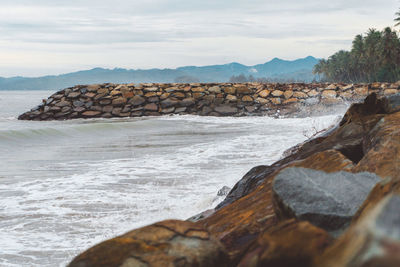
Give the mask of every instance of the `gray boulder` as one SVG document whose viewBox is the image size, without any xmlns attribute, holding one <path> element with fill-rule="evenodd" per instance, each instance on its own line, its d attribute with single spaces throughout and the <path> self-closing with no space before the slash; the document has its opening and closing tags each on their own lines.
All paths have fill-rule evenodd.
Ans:
<svg viewBox="0 0 400 267">
<path fill-rule="evenodd" d="M 230 116 L 228 115 L 233 115 L 237 113 L 238 111 L 239 110 L 235 107 L 227 105 L 226 105 L 215 106 L 214 110 L 220 114 Z"/>
<path fill-rule="evenodd" d="M 306 220 L 317 226 L 326 230 L 332 233 L 340 232 L 346 228 L 354 215 L 367 197 L 370 191 L 380 179 L 377 175 L 365 172 L 356 174 L 345 172 L 328 173 L 311 169 L 293 167 L 285 169 L 278 174 L 274 181 L 273 187 L 275 208 L 279 216 L 286 218 L 290 218 L 295 217 L 302 220 Z"/>
</svg>

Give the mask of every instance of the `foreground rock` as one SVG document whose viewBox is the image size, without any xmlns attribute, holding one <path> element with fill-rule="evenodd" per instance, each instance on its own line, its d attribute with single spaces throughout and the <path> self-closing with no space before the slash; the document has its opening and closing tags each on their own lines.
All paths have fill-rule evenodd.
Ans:
<svg viewBox="0 0 400 267">
<path fill-rule="evenodd" d="M 20 120 L 59 120 L 81 118 L 100 118 L 154 116 L 173 114 L 195 114 L 205 116 L 238 116 L 259 115 L 290 116 L 294 114 L 298 116 L 309 116 L 313 114 L 327 114 L 337 112 L 338 107 L 346 108 L 348 102 L 358 101 L 364 98 L 366 93 L 376 92 L 381 95 L 398 93 L 400 88 L 400 83 L 387 84 L 383 83 L 377 85 L 365 84 L 357 84 L 353 85 L 316 83 L 307 84 L 301 83 L 286 84 L 272 83 L 245 83 L 241 84 L 225 83 L 160 84 L 156 83 L 144 84 L 116 84 L 108 83 L 95 85 L 79 85 L 56 92 L 37 107 L 19 116 Z M 387 109 L 391 109 L 391 103 L 387 103 Z M 385 90 L 390 87 L 390 91 Z"/>
<path fill-rule="evenodd" d="M 220 243 L 211 237 L 207 230 L 193 223 L 182 221 L 175 221 L 171 220 L 161 222 L 135 230 L 97 245 L 78 256 L 69 264 L 69 267 L 79 267 L 102 266 L 112 267 L 117 266 L 125 267 L 148 266 L 202 266 L 206 267 L 219 266 L 227 266 L 228 262 L 225 252 Z"/>
<path fill-rule="evenodd" d="M 375 173 L 382 177 L 393 177 L 397 172 L 396 164 L 399 163 L 400 150 L 400 146 L 397 142 L 399 135 L 398 127 L 400 127 L 400 113 L 397 112 L 392 114 L 385 113 L 385 106 L 388 100 L 398 95 L 382 99 L 378 98 L 376 94 L 372 94 L 365 99 L 364 103 L 353 104 L 346 113 L 341 121 L 338 125 L 327 132 L 292 149 L 291 154 L 269 166 L 257 166 L 250 170 L 232 189 L 225 200 L 217 206 L 217 210 L 252 192 L 256 187 L 260 185 L 269 177 L 273 174 L 286 167 L 295 165 L 303 167 L 295 162 L 298 162 L 312 156 L 316 157 L 317 153 L 329 151 L 336 151 L 337 155 L 320 154 L 318 162 L 313 163 L 312 159 L 308 163 L 311 167 L 325 164 L 324 171 L 329 172 L 342 170 L 332 163 L 332 157 L 347 171 L 361 172 L 365 171 Z M 354 166 L 349 165 L 350 161 Z"/>
<path fill-rule="evenodd" d="M 376 205 L 363 219 L 358 222 L 326 251 L 323 255 L 316 259 L 315 266 L 342 267 L 359 267 L 363 266 L 374 267 L 391 267 L 400 266 L 400 195 L 392 195 L 385 198 Z"/>
<path fill-rule="evenodd" d="M 330 173 L 341 171 L 355 172 L 360 171 L 369 171 L 376 174 L 386 173 L 388 177 L 396 177 L 395 170 L 399 168 L 400 151 L 398 138 L 400 118 L 400 112 L 386 114 L 383 108 L 386 99 L 377 98 L 377 94 L 372 94 L 362 103 L 353 105 L 345 115 L 339 125 L 320 136 L 308 141 L 294 149 L 290 155 L 269 166 L 258 166 L 249 171 L 232 189 L 225 200 L 216 209 L 215 213 L 201 221 L 225 246 L 230 254 L 231 259 L 238 260 L 248 245 L 255 240 L 260 233 L 274 226 L 282 220 L 274 208 L 272 185 L 276 175 L 285 168 L 294 166 L 319 170 Z M 365 156 L 369 158 L 369 153 L 374 155 L 373 165 L 371 166 L 369 161 L 364 161 Z M 375 150 L 384 144 L 378 155 Z M 370 142 L 374 140 L 383 142 Z M 374 133 L 380 133 L 376 137 Z"/>
<path fill-rule="evenodd" d="M 307 221 L 330 232 L 341 231 L 345 229 L 348 225 L 357 211 L 366 199 L 370 191 L 381 179 L 373 173 L 360 173 L 354 174 L 347 172 L 340 172 L 330 173 L 309 169 L 292 167 L 284 169 L 275 178 L 273 187 L 276 210 L 278 214 L 281 218 L 296 218 Z"/>
<path fill-rule="evenodd" d="M 264 266 L 294 267 L 301 266 L 311 266 L 315 257 L 322 254 L 327 247 L 333 242 L 333 238 L 325 231 L 314 226 L 307 222 L 301 222 L 292 219 L 281 223 L 265 232 L 260 234 L 256 241 L 252 244 L 246 252 L 244 257 L 237 266 L 243 267 Z"/>
</svg>

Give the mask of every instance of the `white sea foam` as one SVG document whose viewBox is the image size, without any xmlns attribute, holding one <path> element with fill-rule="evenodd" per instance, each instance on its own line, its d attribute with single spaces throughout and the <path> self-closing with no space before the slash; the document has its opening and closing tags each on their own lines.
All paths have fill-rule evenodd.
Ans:
<svg viewBox="0 0 400 267">
<path fill-rule="evenodd" d="M 0 122 L 8 125 L 0 131 L 0 189 L 0 266 L 64 266 L 78 253 L 103 240 L 155 221 L 172 218 L 184 219 L 216 205 L 222 198 L 216 198 L 217 191 L 225 185 L 232 187 L 251 167 L 262 164 L 270 164 L 279 158 L 284 150 L 306 139 L 307 135 L 331 125 L 338 116 L 296 119 L 275 119 L 264 117 L 228 118 L 199 117 L 187 115 L 136 119 L 92 120 L 80 120 L 60 122 L 20 122 L 13 120 Z"/>
</svg>

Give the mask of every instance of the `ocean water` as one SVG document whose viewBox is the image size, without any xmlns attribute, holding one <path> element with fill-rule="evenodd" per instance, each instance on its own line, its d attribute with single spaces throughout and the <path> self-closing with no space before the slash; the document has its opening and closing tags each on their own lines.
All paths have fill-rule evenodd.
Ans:
<svg viewBox="0 0 400 267">
<path fill-rule="evenodd" d="M 177 116 L 119 119 L 99 119 L 41 122 L 17 121 L 17 116 L 38 104 L 53 92 L 47 91 L 0 91 L 0 266 L 64 266 L 77 254 L 99 242 L 156 221 L 173 218 L 184 219 L 216 205 L 223 198 L 216 196 L 218 190 L 224 186 L 232 187 L 249 169 L 257 165 L 272 163 L 280 158 L 284 150 L 306 139 L 314 133 L 335 123 L 343 113 L 342 109 L 335 115 L 308 118 L 278 119 L 267 117 L 222 118 L 191 116 Z"/>
</svg>

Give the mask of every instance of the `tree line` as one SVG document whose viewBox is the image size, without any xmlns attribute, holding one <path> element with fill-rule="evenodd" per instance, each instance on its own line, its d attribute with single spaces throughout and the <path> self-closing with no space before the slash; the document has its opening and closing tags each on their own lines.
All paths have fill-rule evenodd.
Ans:
<svg viewBox="0 0 400 267">
<path fill-rule="evenodd" d="M 340 50 L 327 59 L 323 59 L 313 68 L 313 73 L 319 76 L 322 81 L 333 82 L 358 83 L 361 82 L 395 82 L 400 80 L 400 40 L 396 31 L 389 27 L 381 31 L 371 28 L 364 35 L 360 34 L 355 37 L 350 51 Z M 400 25 L 400 10 L 396 15 L 395 21 L 397 22 L 396 26 Z"/>
</svg>

